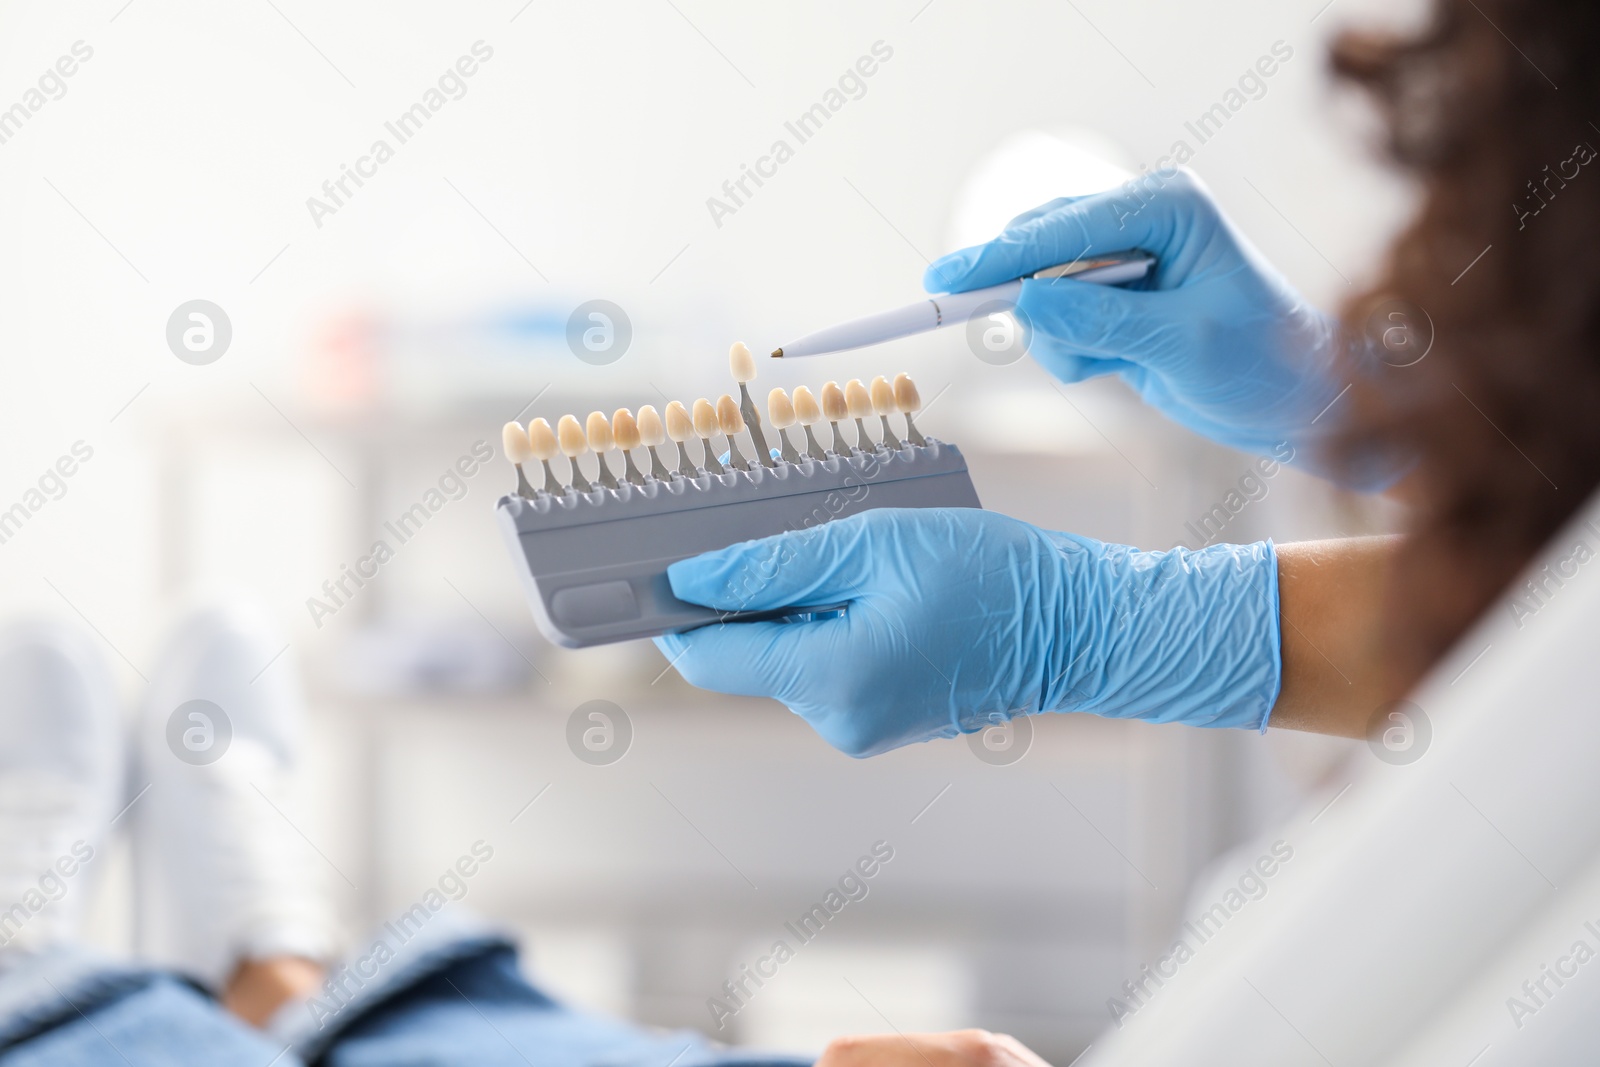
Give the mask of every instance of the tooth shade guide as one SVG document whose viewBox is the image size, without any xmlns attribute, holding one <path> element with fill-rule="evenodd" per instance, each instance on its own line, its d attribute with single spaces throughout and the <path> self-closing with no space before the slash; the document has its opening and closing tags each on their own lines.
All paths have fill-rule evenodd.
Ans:
<svg viewBox="0 0 1600 1067">
<path fill-rule="evenodd" d="M 813 458 L 785 456 L 774 471 L 759 467 L 714 477 L 692 465 L 686 477 L 626 485 L 613 492 L 573 491 L 527 500 L 511 493 L 500 498 L 497 518 L 541 631 L 558 644 L 575 648 L 689 630 L 702 624 L 755 618 L 749 612 L 726 613 L 665 597 L 667 564 L 703 551 L 812 524 L 820 513 L 845 515 L 882 507 L 978 507 L 979 503 L 959 449 L 930 439 L 927 447 Z M 773 416 L 768 438 L 778 447 L 782 433 L 804 423 L 797 409 L 792 423 L 782 402 L 765 395 L 762 422 Z M 612 444 L 646 468 L 625 417 L 611 420 Z M 640 447 L 650 447 L 649 420 L 641 409 L 632 416 Z M 694 437 L 692 414 L 680 405 L 680 420 Z M 589 450 L 581 426 L 575 426 L 581 451 Z M 751 427 L 749 412 L 741 410 L 746 433 Z M 790 406 L 804 407 L 790 391 Z"/>
</svg>

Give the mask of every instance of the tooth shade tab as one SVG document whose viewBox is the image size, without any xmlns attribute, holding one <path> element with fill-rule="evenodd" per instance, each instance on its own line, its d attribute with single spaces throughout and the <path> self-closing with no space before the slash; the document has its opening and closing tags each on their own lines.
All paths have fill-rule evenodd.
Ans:
<svg viewBox="0 0 1600 1067">
<path fill-rule="evenodd" d="M 844 391 L 835 381 L 829 381 L 823 385 L 821 400 L 821 406 L 824 417 L 831 421 L 839 421 L 848 417 L 849 411 Z"/>
<path fill-rule="evenodd" d="M 756 376 L 756 364 L 752 352 L 744 342 L 735 342 L 730 349 L 729 358 L 732 375 L 736 381 L 743 383 L 753 380 Z"/>
<path fill-rule="evenodd" d="M 667 435 L 660 416 L 653 405 L 643 405 L 639 410 L 636 417 L 636 423 L 641 443 L 649 448 L 664 444 Z"/>
<path fill-rule="evenodd" d="M 684 442 L 696 436 L 695 428 L 689 412 L 680 401 L 670 401 L 665 416 L 667 436 L 675 442 Z"/>
<path fill-rule="evenodd" d="M 716 409 L 708 399 L 701 398 L 694 401 L 693 412 L 693 427 L 697 436 L 708 439 L 719 431 L 719 422 Z"/>
<path fill-rule="evenodd" d="M 586 426 L 586 435 L 589 448 L 598 453 L 602 453 L 614 447 L 613 435 L 611 426 L 603 413 L 599 411 L 594 411 L 588 416 Z"/>
<path fill-rule="evenodd" d="M 870 384 L 869 391 L 872 406 L 876 414 L 881 416 L 896 413 L 898 410 L 893 388 L 887 379 L 881 375 L 874 378 Z"/>
<path fill-rule="evenodd" d="M 719 427 L 722 433 L 730 436 L 744 431 L 745 423 L 737 404 L 730 395 L 724 394 L 718 399 L 716 407 L 716 415 Z"/>
<path fill-rule="evenodd" d="M 919 392 L 915 384 L 907 374 L 901 373 L 895 377 L 893 384 L 894 397 L 899 411 L 903 414 L 911 414 L 921 409 L 922 404 Z"/>
<path fill-rule="evenodd" d="M 815 460 L 825 461 L 827 457 L 826 451 L 816 439 L 811 427 L 822 421 L 822 412 L 815 397 L 807 386 L 799 386 L 793 392 L 793 403 L 798 421 L 803 427 L 806 439 L 806 454 Z"/>
<path fill-rule="evenodd" d="M 532 457 L 546 462 L 560 452 L 555 434 L 547 420 L 541 417 L 533 420 L 528 427 L 527 436 Z"/>
<path fill-rule="evenodd" d="M 874 378 L 869 386 L 869 390 L 873 406 L 880 419 L 882 430 L 882 445 L 892 451 L 899 451 L 903 446 L 889 423 L 889 415 L 897 413 L 897 408 L 893 388 L 887 379 L 881 375 Z"/>
<path fill-rule="evenodd" d="M 846 384 L 844 392 L 849 417 L 859 419 L 867 417 L 874 414 L 872 399 L 865 385 L 858 379 L 852 379 Z"/>
<path fill-rule="evenodd" d="M 640 447 L 642 443 L 638 425 L 632 412 L 626 408 L 618 408 L 612 418 L 612 431 L 616 447 L 625 451 Z"/>
<path fill-rule="evenodd" d="M 785 391 L 781 387 L 772 389 L 769 394 L 768 401 L 769 418 L 774 428 L 783 429 L 792 426 L 798 421 L 794 405 Z"/>
<path fill-rule="evenodd" d="M 511 421 L 504 425 L 502 435 L 504 451 L 507 458 L 512 462 L 519 465 L 529 462 L 534 457 L 527 434 L 519 422 Z"/>
<path fill-rule="evenodd" d="M 797 421 L 801 424 L 809 426 L 822 420 L 822 412 L 814 395 L 807 386 L 799 386 L 793 391 L 793 407 Z"/>
<path fill-rule="evenodd" d="M 589 446 L 582 427 L 574 416 L 568 414 L 560 418 L 557 431 L 560 451 L 569 458 L 574 458 L 587 452 Z"/>
</svg>

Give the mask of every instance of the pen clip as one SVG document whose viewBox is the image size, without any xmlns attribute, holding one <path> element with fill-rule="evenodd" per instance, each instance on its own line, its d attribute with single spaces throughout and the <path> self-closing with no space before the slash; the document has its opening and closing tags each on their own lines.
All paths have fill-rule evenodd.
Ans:
<svg viewBox="0 0 1600 1067">
<path fill-rule="evenodd" d="M 1140 250 L 1127 251 L 1077 259 L 1067 263 L 1045 268 L 1033 273 L 1030 277 L 1036 280 L 1046 280 L 1069 277 L 1095 270 L 1135 263 L 1145 264 L 1147 268 L 1155 263 L 1155 257 Z"/>
</svg>

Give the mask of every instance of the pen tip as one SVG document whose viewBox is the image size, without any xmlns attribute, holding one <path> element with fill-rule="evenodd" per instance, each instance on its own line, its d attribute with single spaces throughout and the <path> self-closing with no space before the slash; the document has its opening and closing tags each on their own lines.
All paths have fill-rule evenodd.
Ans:
<svg viewBox="0 0 1600 1067">
<path fill-rule="evenodd" d="M 771 354 L 771 358 L 779 359 L 783 358 L 783 350 L 781 347 L 774 350 Z"/>
</svg>

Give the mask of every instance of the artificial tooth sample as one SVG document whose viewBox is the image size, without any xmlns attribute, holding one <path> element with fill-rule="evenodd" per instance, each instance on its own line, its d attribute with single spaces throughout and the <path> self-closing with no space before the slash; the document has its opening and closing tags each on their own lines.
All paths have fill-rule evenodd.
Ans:
<svg viewBox="0 0 1600 1067">
<path fill-rule="evenodd" d="M 527 435 L 532 455 L 542 463 L 545 480 L 543 492 L 559 494 L 564 493 L 564 488 L 553 473 L 549 463 L 560 451 L 555 433 L 548 422 L 542 416 L 530 422 Z"/>
<path fill-rule="evenodd" d="M 922 408 L 922 403 L 918 389 L 910 377 L 904 373 L 899 373 L 893 383 L 893 389 L 897 408 L 905 416 L 907 425 L 907 439 L 910 444 L 917 446 L 926 446 L 926 441 L 915 425 L 913 419 L 914 413 Z"/>
<path fill-rule="evenodd" d="M 848 455 L 851 450 L 845 442 L 838 423 L 848 417 L 848 406 L 843 389 L 835 381 L 829 381 L 823 385 L 821 400 L 822 415 L 830 422 L 832 430 L 832 439 L 830 450 L 840 456 Z"/>
<path fill-rule="evenodd" d="M 671 401 L 666 410 L 665 418 L 667 435 L 676 444 L 679 460 L 678 473 L 687 478 L 697 477 L 699 471 L 689 456 L 686 443 L 696 435 L 694 423 L 688 411 L 680 401 Z"/>
<path fill-rule="evenodd" d="M 857 449 L 863 453 L 874 450 L 875 446 L 868 435 L 863 420 L 873 414 L 873 406 L 870 394 L 865 385 L 858 379 L 852 379 L 846 384 L 844 392 L 849 417 L 854 419 L 858 430 Z"/>
<path fill-rule="evenodd" d="M 503 446 L 506 457 L 514 464 L 517 474 L 517 493 L 520 497 L 531 499 L 534 494 L 526 476 L 523 465 L 533 459 L 531 450 L 527 436 L 520 423 L 513 421 L 505 424 L 503 428 Z"/>
<path fill-rule="evenodd" d="M 793 405 L 797 420 L 803 428 L 807 442 L 807 454 L 820 462 L 827 458 L 827 454 L 817 441 L 811 427 L 822 420 L 822 412 L 815 397 L 807 386 L 800 386 L 795 389 L 793 396 Z"/>
<path fill-rule="evenodd" d="M 744 458 L 738 447 L 737 435 L 745 430 L 746 424 L 738 406 L 729 395 L 723 394 L 717 402 L 716 411 L 719 428 L 728 440 L 730 466 L 737 470 L 747 471 L 751 469 L 749 462 Z"/>
<path fill-rule="evenodd" d="M 619 408 L 614 413 L 612 419 L 612 430 L 616 446 L 623 455 L 625 467 L 625 480 L 637 486 L 644 486 L 645 478 L 636 466 L 631 455 L 631 450 L 641 446 L 641 438 L 637 423 L 631 411 L 625 408 Z"/>
<path fill-rule="evenodd" d="M 587 417 L 586 434 L 589 447 L 596 455 L 599 467 L 597 481 L 604 487 L 610 489 L 618 489 L 618 484 L 608 467 L 604 454 L 612 448 L 614 444 L 612 428 L 602 412 L 594 411 Z"/>
<path fill-rule="evenodd" d="M 787 435 L 787 428 L 796 424 L 797 418 L 794 406 L 789 397 L 782 388 L 775 388 L 770 391 L 768 401 L 769 419 L 778 432 L 781 444 L 781 456 L 786 462 L 798 464 L 801 458 Z"/>
<path fill-rule="evenodd" d="M 583 428 L 571 414 L 562 416 L 558 423 L 557 432 L 559 449 L 569 460 L 571 468 L 571 487 L 581 493 L 593 492 L 593 487 L 583 474 L 578 463 L 578 457 L 588 451 L 588 444 Z"/>
<path fill-rule="evenodd" d="M 753 355 L 744 342 L 735 342 L 730 348 L 729 356 L 731 373 L 735 380 L 742 384 L 752 381 L 756 376 L 756 367 Z"/>
<path fill-rule="evenodd" d="M 695 401 L 693 407 L 693 427 L 696 435 L 702 439 L 704 466 L 706 472 L 719 475 L 725 473 L 725 469 L 718 459 L 711 445 L 711 439 L 719 431 L 720 427 L 716 409 L 708 399 L 700 398 Z"/>
<path fill-rule="evenodd" d="M 873 409 L 880 417 L 883 436 L 882 443 L 885 447 L 893 451 L 898 451 L 903 447 L 890 426 L 888 416 L 898 410 L 893 388 L 887 379 L 881 375 L 874 378 L 869 387 L 869 392 Z"/>
<path fill-rule="evenodd" d="M 661 418 L 654 406 L 646 404 L 642 406 L 637 413 L 636 422 L 641 442 L 646 449 L 650 458 L 651 468 L 650 476 L 662 481 L 670 481 L 671 474 L 662 462 L 656 449 L 668 438 Z"/>
<path fill-rule="evenodd" d="M 733 376 L 739 384 L 740 394 L 739 410 L 747 427 L 759 462 L 768 467 L 776 467 L 776 461 L 772 459 L 761 425 L 760 419 L 746 385 L 756 377 L 756 364 L 752 353 L 744 342 L 735 342 L 730 349 L 730 367 Z"/>
</svg>

